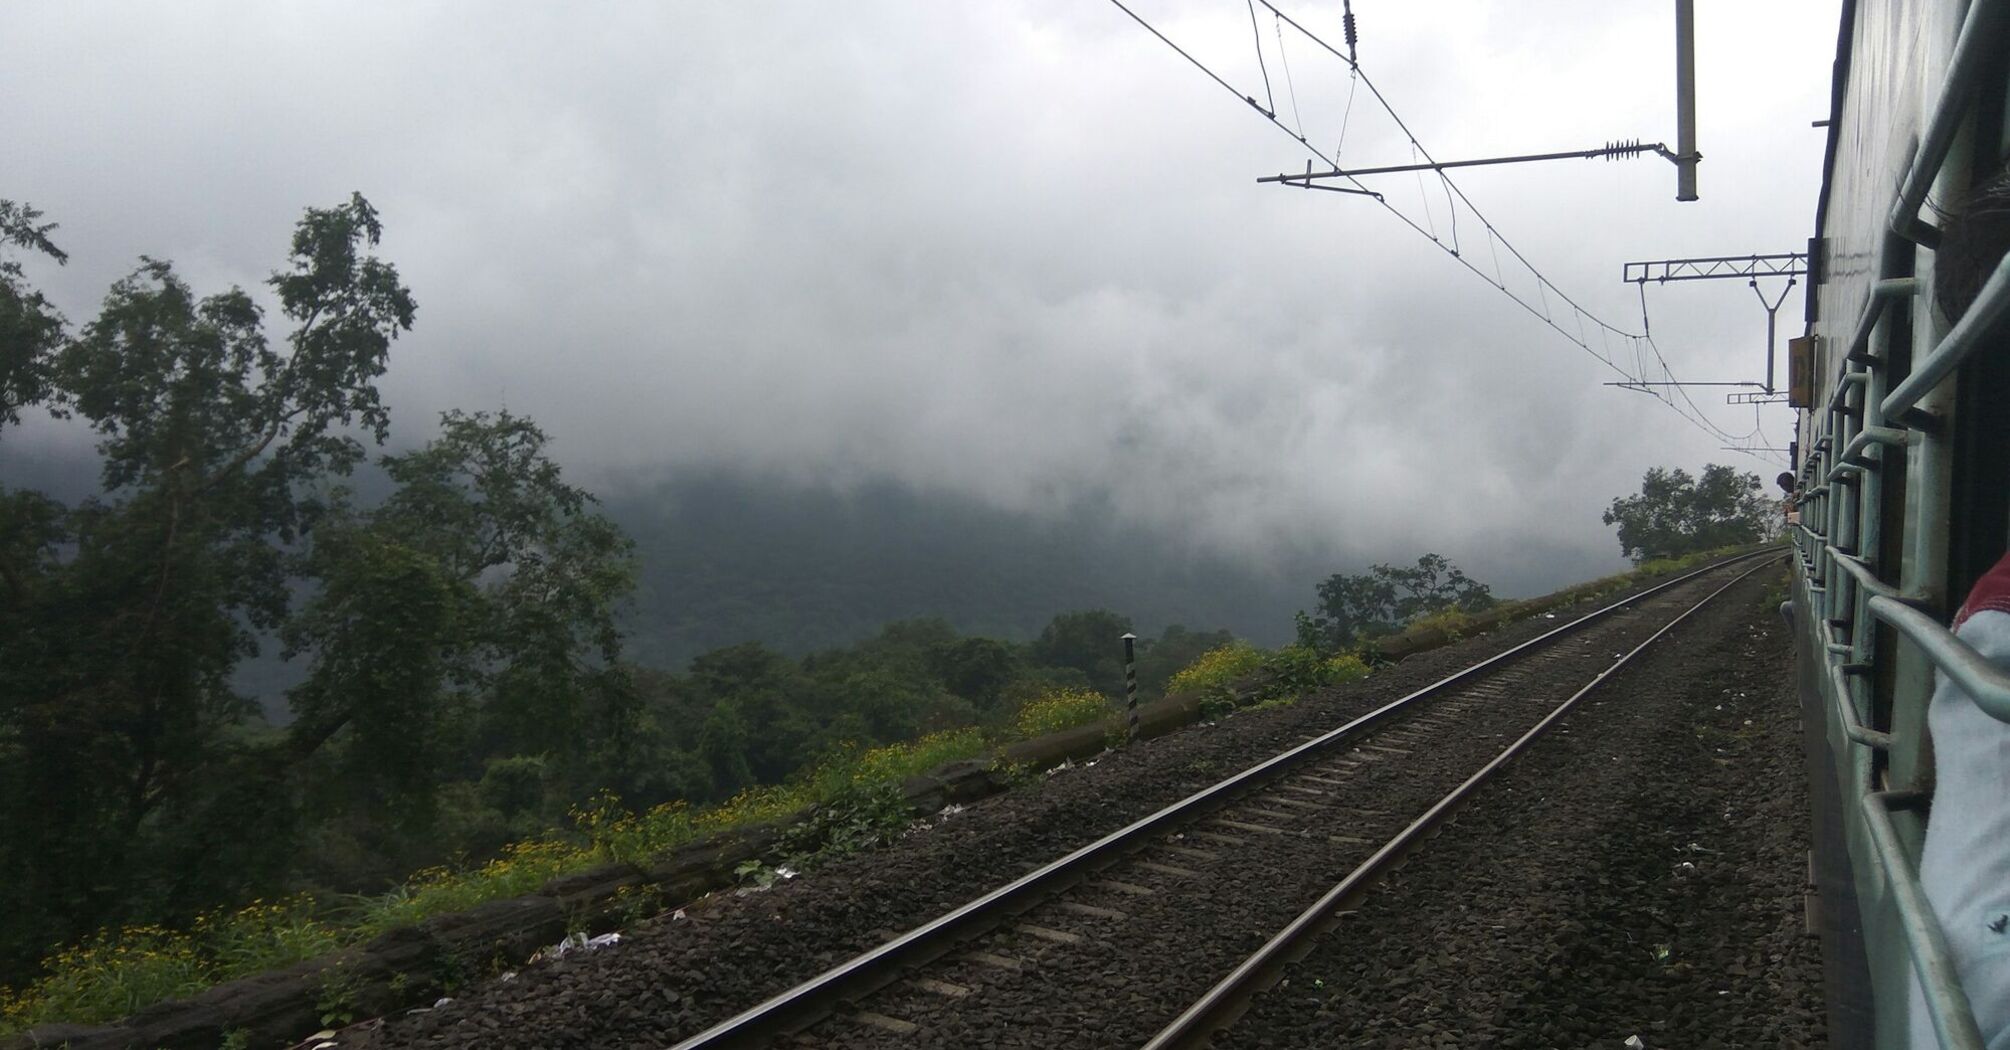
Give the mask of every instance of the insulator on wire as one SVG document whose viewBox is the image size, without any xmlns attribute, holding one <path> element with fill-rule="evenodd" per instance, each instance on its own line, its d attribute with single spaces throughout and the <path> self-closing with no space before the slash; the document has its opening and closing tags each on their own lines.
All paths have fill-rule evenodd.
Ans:
<svg viewBox="0 0 2010 1050">
<path fill-rule="evenodd" d="M 1350 64 L 1356 63 L 1356 48 L 1358 41 L 1358 35 L 1355 17 L 1351 10 L 1351 0 L 1343 0 L 1343 24 L 1345 41 L 1348 47 Z"/>
<path fill-rule="evenodd" d="M 1618 159 L 1626 159 L 1636 156 L 1649 148 L 1637 139 L 1609 141 L 1604 148 L 1603 154 L 1608 161 Z"/>
</svg>

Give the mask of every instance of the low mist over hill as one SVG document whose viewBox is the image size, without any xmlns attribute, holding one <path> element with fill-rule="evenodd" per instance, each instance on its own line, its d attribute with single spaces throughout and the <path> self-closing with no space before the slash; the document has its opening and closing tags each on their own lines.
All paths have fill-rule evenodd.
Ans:
<svg viewBox="0 0 2010 1050">
<path fill-rule="evenodd" d="M 604 508 L 637 543 L 641 580 L 632 614 L 629 656 L 640 663 L 676 669 L 702 651 L 755 639 L 790 653 L 852 643 L 891 620 L 938 615 L 962 632 L 1018 640 L 1030 638 L 1059 611 L 1101 607 L 1129 615 L 1143 634 L 1177 622 L 1195 628 L 1224 628 L 1263 644 L 1280 644 L 1292 635 L 1292 612 L 1309 604 L 1319 568 L 1309 565 L 1282 572 L 1241 565 L 1218 555 L 1187 551 L 1167 537 L 1121 528 L 1091 508 L 1078 508 L 1059 520 L 1005 511 L 966 498 L 881 482 L 841 493 L 726 471 L 682 474 L 653 483 L 600 487 Z"/>
</svg>

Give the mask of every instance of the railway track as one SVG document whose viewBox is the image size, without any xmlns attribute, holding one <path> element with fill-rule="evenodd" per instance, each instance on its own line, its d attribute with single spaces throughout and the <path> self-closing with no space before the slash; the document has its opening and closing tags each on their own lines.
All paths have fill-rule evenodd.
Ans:
<svg viewBox="0 0 2010 1050">
<path fill-rule="evenodd" d="M 1362 715 L 1159 810 L 903 934 L 888 930 L 885 943 L 676 1044 L 674 1050 L 752 1046 L 1192 1046 L 1228 1022 L 1360 894 L 1510 759 L 1547 731 L 1567 731 L 1566 718 L 1611 673 L 1716 595 L 1776 557 L 1766 551 L 1710 566 L 1615 603 Z"/>
</svg>

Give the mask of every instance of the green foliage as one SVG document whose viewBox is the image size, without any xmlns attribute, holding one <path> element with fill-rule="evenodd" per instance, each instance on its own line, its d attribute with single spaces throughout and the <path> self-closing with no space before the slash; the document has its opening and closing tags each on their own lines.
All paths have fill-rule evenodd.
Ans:
<svg viewBox="0 0 2010 1050">
<path fill-rule="evenodd" d="M 1180 624 L 1173 624 L 1166 627 L 1157 639 L 1139 639 L 1137 671 L 1141 696 L 1149 698 L 1175 691 L 1170 684 L 1172 678 L 1207 653 L 1234 644 L 1237 640 L 1227 631 L 1192 631 Z"/>
<path fill-rule="evenodd" d="M 52 394 L 53 358 L 64 337 L 63 320 L 52 304 L 27 282 L 25 269 L 7 250 L 16 247 L 63 264 L 68 257 L 49 239 L 54 223 L 38 223 L 43 213 L 27 205 L 0 198 L 0 428 L 19 421 L 19 407 L 47 402 Z"/>
<path fill-rule="evenodd" d="M 1205 652 L 1171 677 L 1166 686 L 1167 694 L 1195 692 L 1210 694 L 1228 688 L 1249 677 L 1263 666 L 1265 658 L 1262 651 L 1246 643 L 1234 642 Z"/>
<path fill-rule="evenodd" d="M 1447 611 L 1478 613 L 1496 604 L 1488 586 L 1468 577 L 1455 565 L 1435 553 L 1421 556 L 1413 568 L 1376 564 L 1366 573 L 1353 575 L 1335 574 L 1317 586 L 1319 604 L 1314 614 L 1298 613 L 1298 645 L 1335 653 L 1367 638 L 1393 633 L 1427 616 Z"/>
<path fill-rule="evenodd" d="M 1197 711 L 1199 718 L 1206 722 L 1215 722 L 1239 710 L 1238 695 L 1231 690 L 1224 687 L 1211 690 L 1202 696 Z"/>
<path fill-rule="evenodd" d="M 1033 659 L 1042 665 L 1073 668 L 1084 673 L 1091 689 L 1109 695 L 1120 695 L 1124 690 L 1123 635 L 1133 632 L 1130 618 L 1099 609 L 1064 613 L 1056 616 L 1041 632 L 1030 648 Z"/>
<path fill-rule="evenodd" d="M 320 989 L 316 1005 L 320 1022 L 326 1026 L 341 1027 L 358 1019 L 361 1010 L 360 995 L 364 981 L 361 975 L 345 965 L 337 964 L 322 971 L 320 975 Z"/>
<path fill-rule="evenodd" d="M 1371 670 L 1359 656 L 1351 652 L 1329 655 L 1309 646 L 1289 646 L 1267 653 L 1242 644 L 1211 651 L 1174 679 L 1181 691 L 1192 689 L 1202 693 L 1202 717 L 1219 718 L 1239 709 L 1262 708 L 1287 704 L 1312 691 L 1367 676 Z"/>
<path fill-rule="evenodd" d="M 1303 646 L 1287 646 L 1275 651 L 1264 662 L 1262 669 L 1265 682 L 1256 696 L 1260 700 L 1299 696 L 1330 685 L 1360 677 L 1366 673 L 1366 666 L 1353 654 L 1326 655 L 1314 648 Z"/>
<path fill-rule="evenodd" d="M 1352 652 L 1335 655 L 1327 658 L 1322 673 L 1322 685 L 1339 684 L 1356 680 L 1370 674 L 1372 670 L 1360 655 Z"/>
<path fill-rule="evenodd" d="M 238 288 L 201 295 L 167 261 L 148 259 L 111 287 L 94 319 L 74 333 L 32 286 L 20 254 L 64 261 L 34 209 L 0 201 L 0 426 L 33 407 L 96 433 L 101 492 L 73 507 L 41 492 L 0 489 L 0 916 L 0 972 L 7 1027 L 47 1020 L 104 1020 L 168 995 L 325 952 L 392 927 L 524 892 L 598 862 L 649 858 L 713 831 L 812 813 L 802 850 L 828 854 L 879 841 L 905 823 L 891 802 L 902 779 L 984 749 L 987 733 L 1039 732 L 1108 718 L 1121 685 L 1125 617 L 1100 609 L 1057 615 L 1031 645 L 962 636 L 941 619 L 896 620 L 860 643 L 795 658 L 753 642 L 701 653 L 682 674 L 628 666 L 616 615 L 633 590 L 635 550 L 591 495 L 562 478 L 542 429 L 514 414 L 446 411 L 428 441 L 370 461 L 391 422 L 376 385 L 417 307 L 392 266 L 372 254 L 383 231 L 374 207 L 358 196 L 302 216 L 266 301 Z M 232 680 L 275 639 L 302 670 L 282 729 L 266 723 Z M 1228 635 L 1174 626 L 1136 646 L 1145 696 Z"/>
<path fill-rule="evenodd" d="M 189 995 L 218 982 L 282 967 L 327 953 L 342 942 L 335 930 L 312 916 L 312 901 L 297 897 L 275 902 L 256 901 L 236 911 L 207 913 L 184 931 L 149 925 L 136 925 L 99 933 L 46 959 L 44 975 L 17 993 L 0 992 L 0 1033 L 51 1022 L 96 1023 L 114 1020 L 160 1000 Z"/>
<path fill-rule="evenodd" d="M 276 969 L 330 952 L 341 943 L 338 933 L 317 916 L 315 902 L 303 894 L 272 902 L 256 901 L 233 912 L 208 914 L 198 918 L 190 931 L 216 973 L 230 977 L 249 975 Z"/>
<path fill-rule="evenodd" d="M 278 628 L 289 611 L 285 549 L 311 530 L 324 508 L 309 492 L 319 480 L 348 471 L 363 455 L 355 430 L 382 440 L 388 422 L 375 388 L 393 339 L 410 326 L 415 306 L 391 267 L 366 253 L 381 234 L 374 211 L 360 196 L 332 209 L 309 209 L 294 232 L 289 267 L 268 282 L 291 329 L 280 348 L 266 338 L 263 308 L 240 288 L 199 299 L 166 262 L 150 259 L 112 287 L 98 316 L 52 355 L 8 345 L 3 356 L 38 360 L 26 381 L 10 366 L 8 397 L 40 397 L 44 407 L 70 410 L 98 433 L 103 495 L 73 508 L 34 494 L 0 501 L 0 575 L 9 590 L 0 614 L 0 808 L 0 913 L 21 917 L 0 928 L 0 975 L 14 970 L 43 945 L 77 937 L 100 921 L 146 915 L 185 918 L 201 906 L 254 896 L 284 869 L 293 830 L 284 766 L 259 753 L 264 741 L 240 729 L 249 707 L 229 686 L 237 662 L 256 649 L 256 631 Z M 14 211 L 7 239 L 19 242 L 34 217 Z M 10 279 L 11 310 L 26 301 Z"/>
<path fill-rule="evenodd" d="M 1006 688 L 1024 672 L 1026 662 L 1011 646 L 990 638 L 966 638 L 934 644 L 928 650 L 929 668 L 949 692 L 968 701 L 978 709 L 994 708 L 998 705 Z"/>
<path fill-rule="evenodd" d="M 460 912 L 489 901 L 532 893 L 556 876 L 584 869 L 602 861 L 597 851 L 564 840 L 540 839 L 510 844 L 501 855 L 475 867 L 457 870 L 443 865 L 420 870 L 402 884 L 382 894 L 351 899 L 350 926 L 357 933 L 372 935 L 439 915 Z"/>
<path fill-rule="evenodd" d="M 48 974 L 20 992 L 0 992 L 0 1031 L 17 1030 L 41 1023 L 59 1021 L 85 1023 L 110 1021 L 156 1001 L 190 994 L 213 983 L 192 941 L 184 934 L 152 926 L 132 926 L 100 933 L 87 941 L 59 952 L 46 962 Z"/>
<path fill-rule="evenodd" d="M 1030 738 L 1098 722 L 1113 716 L 1116 710 L 1109 698 L 1092 690 L 1064 689 L 1046 693 L 1027 702 L 1017 714 L 1014 725 L 1020 737 Z"/>
<path fill-rule="evenodd" d="M 815 806 L 808 818 L 791 826 L 782 838 L 782 851 L 793 865 L 807 868 L 824 859 L 844 856 L 894 841 L 907 826 L 911 816 L 908 803 L 896 783 L 864 783 L 838 793 Z"/>
<path fill-rule="evenodd" d="M 1616 525 L 1622 553 L 1643 567 L 1656 561 L 1722 548 L 1754 543 L 1770 536 L 1778 516 L 1776 506 L 1764 495 L 1762 483 L 1757 473 L 1740 473 L 1728 466 L 1707 465 L 1699 479 L 1682 469 L 1652 468 L 1645 474 L 1639 495 L 1615 498 L 1601 517 L 1606 525 Z"/>
<path fill-rule="evenodd" d="M 621 651 L 614 611 L 633 583 L 629 544 L 543 453 L 548 438 L 534 424 L 513 415 L 448 412 L 441 418 L 441 436 L 418 451 L 385 457 L 384 466 L 397 487 L 381 505 L 360 511 L 338 492 L 300 565 L 301 575 L 320 584 L 316 594 L 283 628 L 289 654 L 311 654 L 309 678 L 289 696 L 296 718 L 289 735 L 295 753 L 310 754 L 333 741 L 342 773 L 329 787 L 341 797 L 319 800 L 416 833 L 430 827 L 438 766 L 471 734 L 484 755 L 536 757 L 546 776 L 580 789 L 607 771 L 631 769 L 634 757 L 621 752 L 633 729 L 636 707 L 627 675 L 615 665 Z"/>
<path fill-rule="evenodd" d="M 0 905 L 0 980 L 19 980 L 46 945 L 81 942 L 100 924 L 188 924 L 207 909 L 304 885 L 380 884 L 432 850 L 442 796 L 488 840 L 551 814 L 550 795 L 574 798 L 639 777 L 638 707 L 621 654 L 614 613 L 633 577 L 627 541 L 544 456 L 545 434 L 518 416 L 446 413 L 437 440 L 381 462 L 391 490 L 376 506 L 359 506 L 341 480 L 366 456 L 359 435 L 382 443 L 390 421 L 375 384 L 417 308 L 392 267 L 369 253 L 383 232 L 374 208 L 356 195 L 332 209 L 309 209 L 294 231 L 287 266 L 267 281 L 288 332 L 269 337 L 265 307 L 241 288 L 201 297 L 165 261 L 150 259 L 112 286 L 97 317 L 70 337 L 11 257 L 0 256 L 0 423 L 28 404 L 74 415 L 98 434 L 102 495 L 72 507 L 35 492 L 0 491 Z M 273 635 L 309 665 L 285 733 L 264 727 L 231 681 L 241 662 Z M 471 787 L 491 757 L 544 763 L 546 797 L 489 815 L 464 812 L 481 797 Z M 61 258 L 32 209 L 0 203 L 0 243 Z"/>
<path fill-rule="evenodd" d="M 1447 637 L 1456 640 L 1464 637 L 1473 627 L 1474 617 L 1464 609 L 1452 608 L 1420 617 L 1408 625 L 1408 629 L 1425 630 L 1438 630 L 1444 632 Z"/>
<path fill-rule="evenodd" d="M 106 933 L 44 959 L 42 976 L 16 992 L 0 992 L 0 1033 L 52 1021 L 89 1023 L 112 1020 L 163 999 L 191 994 L 218 982 L 292 964 L 424 919 L 534 892 L 554 878 L 609 861 L 641 862 L 707 835 L 811 812 L 808 822 L 789 832 L 785 848 L 799 864 L 891 841 L 910 819 L 898 786 L 909 777 L 983 751 L 983 732 L 969 728 L 876 749 L 843 748 L 781 787 L 751 789 L 722 804 L 694 812 L 680 800 L 633 813 L 607 792 L 572 810 L 573 834 L 515 842 L 490 861 L 462 868 L 427 867 L 387 893 L 351 897 L 331 912 L 304 895 L 203 916 L 185 930 L 141 925 Z M 324 984 L 322 1010 L 330 1019 L 354 1014 L 354 981 L 331 969 Z M 629 904 L 637 913 L 649 906 L 640 901 Z"/>
</svg>

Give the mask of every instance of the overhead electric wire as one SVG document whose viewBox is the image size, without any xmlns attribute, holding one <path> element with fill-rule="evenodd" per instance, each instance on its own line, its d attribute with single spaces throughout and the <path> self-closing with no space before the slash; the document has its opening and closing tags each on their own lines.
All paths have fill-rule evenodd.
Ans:
<svg viewBox="0 0 2010 1050">
<path fill-rule="evenodd" d="M 1305 138 L 1302 117 L 1300 112 L 1286 47 L 1283 37 L 1281 19 L 1273 19 L 1279 45 L 1281 65 L 1286 77 L 1288 93 L 1293 109 L 1294 123 L 1297 128 L 1297 137 L 1303 142 Z"/>
<path fill-rule="evenodd" d="M 1274 117 L 1276 110 L 1275 102 L 1263 57 L 1259 25 L 1254 9 L 1254 3 L 1246 0 L 1251 20 L 1253 37 L 1258 61 L 1266 90 L 1266 98 L 1269 104 L 1267 115 Z"/>
<path fill-rule="evenodd" d="M 1496 288 L 1531 315 L 1554 329 L 1592 356 L 1625 378 L 1633 378 L 1611 361 L 1554 323 L 1547 314 L 1519 294 L 1507 288 L 1504 281 L 1488 280 L 1485 274 L 1462 255 L 1447 248 L 1440 239 L 1410 216 L 1388 202 L 1382 194 L 1369 189 L 1357 179 L 1347 175 L 1346 181 L 1351 184 L 1356 192 L 1373 198 L 1386 210 L 1414 232 L 1437 245 L 1449 255 Z M 1239 91 L 1213 70 L 1175 43 L 1135 12 L 1121 0 L 1110 0 L 1114 5 L 1192 64 L 1225 90 L 1248 104 L 1284 133 L 1298 141 L 1298 136 L 1249 96 Z M 1493 225 L 1480 216 L 1483 224 L 1493 237 L 1542 284 L 1548 283 Z M 1337 169 L 1337 164 L 1318 148 L 1300 139 L 1303 146 L 1317 158 Z M 1386 111 L 1389 105 L 1372 82 L 1364 73 L 1360 77 Z M 1584 311 L 1594 322 L 1618 334 L 1633 335 L 1609 324 L 1588 311 Z M 1289 24 L 1301 32 L 1306 32 L 1290 16 L 1277 12 Z M 1337 54 L 1330 46 L 1308 33 L 1308 37 L 1330 52 Z M 1573 301 L 1559 291 L 1558 295 L 1578 309 Z"/>
<path fill-rule="evenodd" d="M 1611 365 L 1610 359 L 1591 350 L 1587 340 L 1573 337 L 1553 321 L 1547 309 L 1547 293 L 1552 291 L 1569 306 L 1579 318 L 1589 318 L 1603 329 L 1618 334 L 1628 334 L 1585 309 L 1552 282 L 1509 241 L 1500 233 L 1449 175 L 1440 170 L 1439 174 L 1448 192 L 1448 204 L 1453 193 L 1471 210 L 1487 230 L 1491 239 L 1496 239 L 1537 279 L 1539 295 L 1546 300 L 1540 316 L 1545 323 L 1588 352 Z M 1414 152 L 1422 155 L 1428 163 L 1437 164 L 1436 160 L 1417 138 L 1372 80 L 1360 67 L 1357 59 L 1340 51 L 1285 13 L 1269 0 L 1253 0 L 1261 3 L 1277 17 L 1290 25 L 1312 42 L 1348 65 L 1350 72 L 1367 85 L 1372 95 L 1411 144 Z M 1711 421 L 1675 378 L 1646 324 L 1643 298 L 1643 330 L 1641 337 L 1652 351 L 1664 375 L 1691 412 L 1685 412 L 1669 397 L 1660 394 L 1656 397 L 1711 435 L 1736 441 L 1750 436 L 1734 437 Z M 1446 250 L 1433 229 L 1427 236 L 1454 257 L 1463 260 L 1456 245 Z M 1495 281 L 1496 287 L 1528 308 L 1528 304 L 1506 289 L 1503 282 Z M 1339 167 L 1336 161 L 1330 166 L 1337 171 Z M 1395 211 L 1386 201 L 1382 201 L 1385 207 Z M 1451 211 L 1455 223 L 1456 207 Z"/>
<path fill-rule="evenodd" d="M 1605 353 L 1598 352 L 1582 334 L 1582 321 L 1587 318 L 1604 332 L 1645 343 L 1682 403 L 1658 391 L 1646 390 L 1682 417 L 1709 435 L 1734 443 L 1752 435 L 1735 436 L 1710 421 L 1680 385 L 1647 328 L 1643 301 L 1643 333 L 1632 333 L 1614 325 L 1581 306 L 1530 262 L 1491 222 L 1452 179 L 1440 169 L 1449 205 L 1455 197 L 1472 211 L 1487 233 L 1497 275 L 1490 277 L 1467 259 L 1456 244 L 1448 246 L 1436 233 L 1434 219 L 1429 230 L 1350 174 L 1341 176 L 1353 187 L 1349 192 L 1370 197 L 1410 229 L 1431 242 L 1541 322 L 1622 377 L 1633 382 L 1645 381 L 1645 374 L 1630 373 Z M 1277 118 L 1274 105 L 1268 110 L 1173 41 L 1121 0 L 1111 0 L 1112 4 L 1231 94 L 1241 99 L 1335 172 L 1339 171 L 1337 145 L 1332 158 Z M 1314 34 L 1268 0 L 1249 0 L 1254 27 L 1253 3 L 1262 3 L 1273 15 L 1346 64 L 1355 83 L 1363 83 L 1418 154 L 1434 166 L 1438 162 L 1420 142 L 1357 61 Z M 1535 279 L 1542 309 L 1508 288 L 1500 267 L 1495 241 Z M 1575 335 L 1557 322 L 1548 309 L 1547 296 L 1552 292 L 1575 313 L 1580 332 Z M 1256 38 L 1259 66 L 1263 66 L 1260 32 Z M 1353 90 L 1350 86 L 1347 114 L 1351 116 Z M 1428 221 L 1430 212 L 1427 197 L 1423 203 Z M 1340 141 L 1344 143 L 1346 124 L 1344 117 Z M 1456 221 L 1456 204 L 1452 204 L 1452 222 Z M 1269 88 L 1266 68 L 1264 74 L 1267 96 Z"/>
<path fill-rule="evenodd" d="M 1419 140 L 1356 60 L 1343 53 L 1303 26 L 1268 0 L 1252 0 L 1260 3 L 1315 44 L 1348 65 L 1357 75 L 1412 146 L 1428 163 L 1437 164 L 1437 160 Z M 1494 233 L 1514 257 L 1551 291 L 1595 322 L 1616 332 L 1624 331 L 1607 323 L 1582 307 L 1551 282 L 1490 222 L 1465 193 L 1447 174 L 1439 172 L 1449 190 L 1456 195 L 1490 232 Z"/>
<path fill-rule="evenodd" d="M 1572 337 L 1552 321 L 1547 308 L 1547 292 L 1554 291 L 1580 318 L 1587 317 L 1602 328 L 1615 333 L 1625 333 L 1584 308 L 1552 282 L 1509 241 L 1500 233 L 1449 175 L 1440 170 L 1439 174 L 1448 191 L 1448 203 L 1453 192 L 1470 209 L 1488 231 L 1491 238 L 1495 238 L 1537 279 L 1539 292 L 1545 301 L 1542 317 L 1545 323 L 1596 357 L 1585 339 Z M 1261 3 L 1277 17 L 1290 25 L 1308 39 L 1348 65 L 1350 71 L 1369 87 L 1372 95 L 1411 144 L 1414 153 L 1420 153 L 1428 163 L 1437 164 L 1436 160 L 1421 143 L 1368 75 L 1360 69 L 1357 58 L 1340 51 L 1285 13 L 1269 0 L 1253 0 Z M 1695 415 L 1687 414 L 1666 395 L 1656 396 L 1694 424 L 1715 436 L 1737 441 L 1753 435 L 1734 437 L 1711 421 L 1677 381 L 1648 328 L 1643 294 L 1643 329 L 1641 336 L 1650 348 L 1671 386 Z M 1495 286 L 1513 298 L 1520 299 L 1498 282 Z M 1460 257 L 1456 244 L 1446 251 L 1456 258 Z M 1433 229 L 1427 236 L 1443 248 Z M 1336 161 L 1330 166 L 1337 171 L 1339 167 Z M 1451 211 L 1455 223 L 1456 207 Z M 1383 201 L 1385 207 L 1394 208 Z"/>
<path fill-rule="evenodd" d="M 1347 102 L 1344 111 L 1337 143 L 1334 152 L 1336 160 L 1340 157 L 1344 149 L 1344 144 L 1356 92 L 1359 82 L 1358 74 L 1350 69 L 1350 85 Z"/>
</svg>

